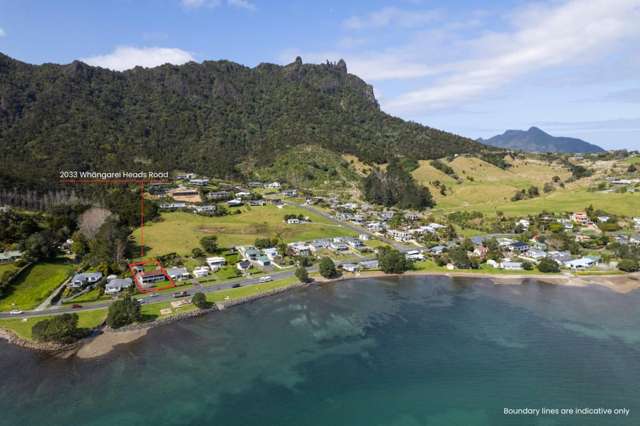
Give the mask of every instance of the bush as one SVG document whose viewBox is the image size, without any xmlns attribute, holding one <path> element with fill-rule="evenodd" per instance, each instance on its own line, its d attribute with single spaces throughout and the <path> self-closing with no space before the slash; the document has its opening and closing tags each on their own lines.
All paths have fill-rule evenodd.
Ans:
<svg viewBox="0 0 640 426">
<path fill-rule="evenodd" d="M 524 270 L 529 271 L 533 270 L 534 266 L 531 262 L 528 262 L 526 261 L 522 263 L 522 266 Z"/>
<path fill-rule="evenodd" d="M 216 236 L 206 236 L 201 238 L 200 243 L 203 249 L 208 253 L 213 254 L 217 253 L 218 249 L 217 238 Z"/>
<path fill-rule="evenodd" d="M 387 249 L 381 250 L 378 257 L 380 268 L 384 273 L 399 274 L 403 273 L 411 268 L 411 262 L 407 260 L 404 254 L 395 249 Z"/>
<path fill-rule="evenodd" d="M 334 263 L 329 257 L 323 257 L 319 264 L 319 271 L 321 275 L 325 278 L 332 279 L 330 278 L 335 278 L 339 275 Z"/>
<path fill-rule="evenodd" d="M 296 269 L 295 274 L 299 281 L 303 283 L 307 283 L 311 282 L 308 272 L 306 268 L 302 266 L 301 266 Z"/>
<path fill-rule="evenodd" d="M 636 272 L 640 270 L 640 266 L 637 260 L 631 259 L 622 259 L 618 264 L 618 269 L 625 272 Z"/>
<path fill-rule="evenodd" d="M 131 324 L 141 319 L 140 305 L 137 301 L 129 296 L 126 296 L 122 299 L 118 300 L 110 305 L 106 321 L 109 326 L 114 329 Z"/>
<path fill-rule="evenodd" d="M 560 272 L 560 268 L 557 262 L 550 258 L 545 258 L 540 261 L 538 265 L 538 269 L 540 272 L 547 273 L 556 273 Z"/>
<path fill-rule="evenodd" d="M 62 315 L 54 316 L 53 318 L 40 321 L 33 325 L 32 330 L 32 335 L 36 340 L 44 342 L 71 343 L 74 342 L 85 335 L 85 333 L 77 327 L 78 321 L 78 315 L 74 313 L 72 314 L 67 313 Z"/>
<path fill-rule="evenodd" d="M 194 305 L 200 309 L 206 309 L 210 307 L 210 303 L 207 300 L 205 294 L 201 292 L 196 292 L 192 297 L 191 301 Z"/>
</svg>

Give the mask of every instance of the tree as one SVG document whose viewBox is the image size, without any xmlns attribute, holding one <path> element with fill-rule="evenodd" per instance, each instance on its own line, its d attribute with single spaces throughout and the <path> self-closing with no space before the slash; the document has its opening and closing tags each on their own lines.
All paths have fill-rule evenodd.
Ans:
<svg viewBox="0 0 640 426">
<path fill-rule="evenodd" d="M 192 249 L 192 257 L 195 258 L 201 258 L 205 256 L 205 254 L 202 249 L 201 249 L 197 247 Z"/>
<path fill-rule="evenodd" d="M 295 274 L 296 278 L 297 277 L 300 282 L 305 283 L 309 283 L 311 280 L 309 276 L 308 272 L 306 268 L 302 266 L 300 266 L 296 269 Z"/>
<path fill-rule="evenodd" d="M 108 326 L 115 329 L 127 325 L 131 324 L 141 319 L 141 315 L 140 306 L 138 302 L 130 296 L 127 295 L 123 298 L 112 303 L 109 307 L 106 321 Z"/>
<path fill-rule="evenodd" d="M 534 198 L 539 196 L 540 195 L 538 187 L 534 186 L 532 186 L 527 190 L 529 198 Z"/>
<path fill-rule="evenodd" d="M 83 331 L 78 328 L 78 315 L 74 313 L 73 314 L 65 313 L 67 314 L 58 315 L 48 319 L 42 320 L 33 325 L 32 330 L 32 334 L 35 339 L 44 342 L 71 343 L 86 335 Z"/>
<path fill-rule="evenodd" d="M 379 265 L 381 270 L 385 273 L 394 274 L 401 274 L 410 269 L 411 267 L 411 262 L 407 260 L 404 254 L 395 249 L 386 248 L 388 249 L 380 249 L 378 256 Z"/>
<path fill-rule="evenodd" d="M 131 244 L 129 238 L 130 231 L 127 226 L 119 224 L 115 218 L 109 218 L 101 227 L 94 239 L 89 241 L 90 259 L 93 265 L 104 263 L 110 265 L 112 269 L 116 270 L 120 268 L 124 263 L 131 250 Z"/>
<path fill-rule="evenodd" d="M 529 271 L 533 270 L 534 266 L 531 262 L 527 261 L 523 262 L 522 263 L 522 268 L 527 271 Z"/>
<path fill-rule="evenodd" d="M 38 260 L 49 259 L 55 257 L 58 252 L 57 245 L 57 241 L 50 230 L 45 230 L 28 236 L 20 246 L 28 258 Z"/>
<path fill-rule="evenodd" d="M 217 253 L 218 249 L 217 236 L 205 236 L 200 239 L 200 243 L 205 252 L 212 254 Z"/>
<path fill-rule="evenodd" d="M 330 279 L 338 277 L 338 272 L 334 263 L 329 257 L 324 257 L 320 260 L 319 267 L 319 271 L 322 277 Z"/>
<path fill-rule="evenodd" d="M 206 298 L 205 294 L 201 292 L 197 292 L 192 296 L 191 301 L 194 305 L 200 309 L 206 309 L 210 307 L 210 305 Z"/>
<path fill-rule="evenodd" d="M 635 173 L 637 171 L 637 167 L 633 164 L 632 164 L 628 167 L 627 172 L 630 173 Z"/>
<path fill-rule="evenodd" d="M 558 273 L 560 272 L 560 268 L 557 262 L 552 259 L 548 257 L 541 259 L 538 265 L 538 269 L 540 272 L 547 273 Z"/>
<path fill-rule="evenodd" d="M 462 247 L 456 247 L 449 251 L 449 258 L 456 268 L 463 269 L 477 269 L 478 265 L 477 261 L 470 259 L 468 255 L 466 250 Z"/>
<path fill-rule="evenodd" d="M 636 272 L 640 270 L 640 266 L 638 261 L 634 259 L 622 259 L 618 264 L 618 269 L 625 272 Z"/>
</svg>

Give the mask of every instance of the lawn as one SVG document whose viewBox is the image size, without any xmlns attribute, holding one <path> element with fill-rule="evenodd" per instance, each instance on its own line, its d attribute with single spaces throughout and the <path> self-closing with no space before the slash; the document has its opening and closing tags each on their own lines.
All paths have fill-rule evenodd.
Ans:
<svg viewBox="0 0 640 426">
<path fill-rule="evenodd" d="M 22 272 L 13 285 L 13 289 L 9 295 L 0 301 L 0 310 L 5 311 L 16 309 L 26 310 L 35 308 L 47 298 L 51 293 L 55 289 L 70 275 L 73 270 L 72 266 L 60 261 L 54 262 L 45 262 L 39 263 L 29 268 Z"/>
<path fill-rule="evenodd" d="M 285 288 L 300 282 L 295 276 L 267 283 L 229 289 L 206 294 L 208 302 L 219 302 L 224 301 L 227 296 L 230 300 L 239 299 L 271 291 L 277 289 Z"/>
<path fill-rule="evenodd" d="M 34 317 L 23 319 L 6 319 L 0 320 L 0 328 L 8 329 L 14 332 L 19 336 L 25 339 L 31 339 L 32 335 L 31 331 L 34 324 L 45 319 L 50 319 L 52 316 L 43 316 L 41 317 Z M 105 320 L 107 311 L 106 309 L 101 309 L 97 310 L 77 312 L 79 317 L 78 326 L 81 328 L 93 328 L 98 326 Z"/>
<path fill-rule="evenodd" d="M 110 300 L 111 297 L 103 294 L 102 290 L 99 288 L 95 288 L 85 293 L 70 301 L 66 304 L 86 303 L 99 301 Z"/>
<path fill-rule="evenodd" d="M 0 277 L 7 271 L 11 271 L 11 272 L 15 271 L 19 269 L 14 263 L 6 263 L 4 264 L 0 264 Z"/>
<path fill-rule="evenodd" d="M 210 217 L 181 212 L 163 213 L 161 221 L 145 224 L 144 233 L 144 242 L 148 249 L 146 255 L 151 257 L 174 252 L 181 255 L 190 254 L 192 249 L 200 246 L 199 241 L 203 236 L 214 235 L 218 237 L 218 241 L 221 246 L 228 247 L 239 245 L 253 244 L 256 238 L 273 237 L 279 237 L 287 242 L 339 236 L 350 236 L 355 235 L 351 230 L 336 224 L 324 218 L 297 207 L 287 206 L 280 209 L 275 206 L 270 205 L 261 207 L 243 208 L 241 214 L 218 217 Z M 309 216 L 312 222 L 307 224 L 289 225 L 282 222 L 285 214 L 291 214 Z M 134 237 L 139 240 L 141 231 L 137 229 L 134 233 Z"/>
</svg>

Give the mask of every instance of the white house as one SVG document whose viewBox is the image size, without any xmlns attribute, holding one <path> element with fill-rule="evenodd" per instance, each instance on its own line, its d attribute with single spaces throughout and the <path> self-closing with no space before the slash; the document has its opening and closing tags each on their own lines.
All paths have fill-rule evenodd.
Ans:
<svg viewBox="0 0 640 426">
<path fill-rule="evenodd" d="M 521 262 L 505 261 L 500 264 L 501 268 L 505 270 L 521 270 L 523 269 L 522 264 Z"/>
<path fill-rule="evenodd" d="M 201 267 L 196 267 L 193 271 L 193 273 L 194 277 L 198 278 L 205 277 L 209 274 L 210 270 L 209 267 L 205 266 L 199 266 Z"/>
<path fill-rule="evenodd" d="M 167 269 L 167 274 L 171 279 L 176 280 L 182 280 L 187 279 L 191 276 L 190 275 L 186 268 L 182 267 L 174 267 Z"/>
<path fill-rule="evenodd" d="M 291 218 L 287 219 L 287 224 L 299 224 L 302 222 L 297 218 Z"/>
<path fill-rule="evenodd" d="M 587 269 L 597 265 L 598 259 L 591 257 L 582 257 L 582 258 L 571 260 L 564 263 L 565 266 L 571 269 L 577 270 L 578 269 Z"/>
<path fill-rule="evenodd" d="M 113 278 L 106 283 L 105 288 L 105 294 L 115 294 L 120 292 L 124 289 L 132 287 L 133 282 L 131 278 Z"/>
<path fill-rule="evenodd" d="M 98 282 L 102 277 L 102 272 L 88 272 L 86 273 L 79 273 L 74 275 L 70 284 L 71 288 L 80 288 L 90 284 L 94 284 Z"/>
<path fill-rule="evenodd" d="M 358 266 L 357 264 L 349 263 L 344 263 L 346 264 L 342 264 L 341 267 L 344 271 L 349 272 L 357 272 L 358 268 Z"/>
<path fill-rule="evenodd" d="M 424 260 L 424 254 L 418 250 L 410 250 L 405 253 L 405 255 L 406 259 L 411 260 L 416 260 L 420 261 Z"/>
<path fill-rule="evenodd" d="M 263 252 L 271 261 L 279 255 L 278 252 L 277 248 L 273 247 L 269 248 L 263 249 Z"/>
<path fill-rule="evenodd" d="M 205 178 L 200 178 L 198 179 L 192 179 L 188 182 L 191 184 L 197 186 L 205 186 L 209 184 L 209 179 Z"/>
<path fill-rule="evenodd" d="M 210 269 L 215 272 L 216 271 L 226 264 L 226 259 L 223 257 L 209 257 L 205 260 Z"/>
<path fill-rule="evenodd" d="M 280 183 L 276 181 L 277 182 L 273 182 L 266 184 L 266 188 L 271 189 L 280 189 L 281 185 Z"/>
</svg>

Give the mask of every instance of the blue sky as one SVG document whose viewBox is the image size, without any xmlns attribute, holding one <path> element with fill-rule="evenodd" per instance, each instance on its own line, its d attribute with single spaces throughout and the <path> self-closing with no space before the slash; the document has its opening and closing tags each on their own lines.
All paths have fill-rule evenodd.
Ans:
<svg viewBox="0 0 640 426">
<path fill-rule="evenodd" d="M 253 67 L 261 62 L 289 63 L 299 54 L 305 62 L 345 59 L 350 71 L 373 85 L 382 108 L 392 114 L 471 137 L 488 137 L 512 128 L 523 129 L 536 125 L 556 135 L 580 137 L 607 148 L 640 148 L 640 0 L 459 1 L 451 0 L 360 1 L 192 0 L 31 1 L 0 0 L 0 52 L 29 63 L 67 63 L 76 59 L 114 69 L 212 59 L 230 59 Z"/>
</svg>

